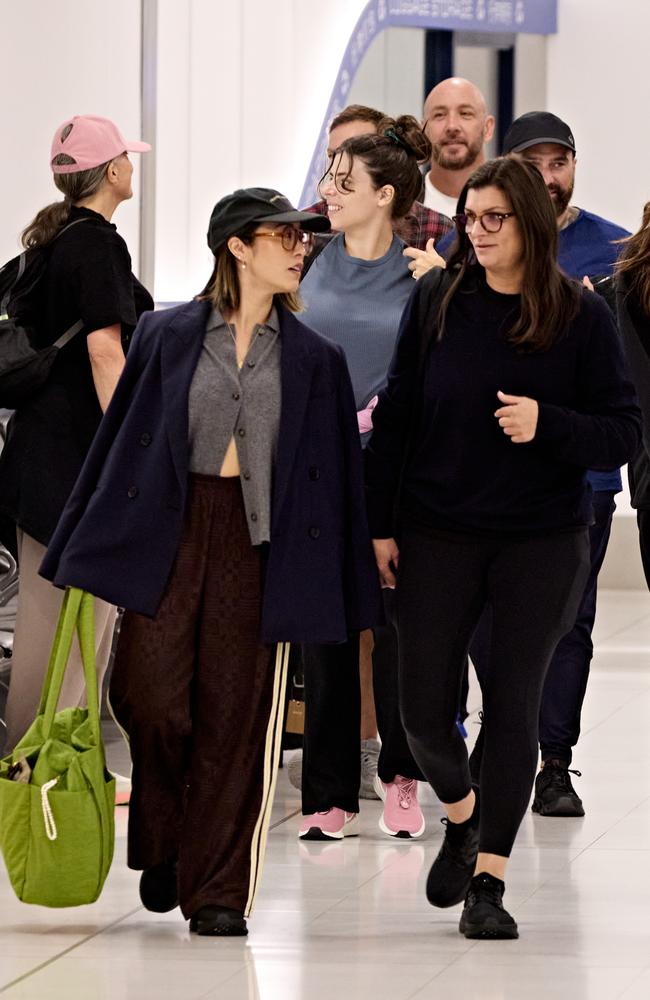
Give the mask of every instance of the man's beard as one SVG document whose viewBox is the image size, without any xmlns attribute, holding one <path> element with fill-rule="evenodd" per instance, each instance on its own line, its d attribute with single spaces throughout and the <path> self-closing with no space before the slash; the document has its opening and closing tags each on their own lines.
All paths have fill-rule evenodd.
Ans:
<svg viewBox="0 0 650 1000">
<path fill-rule="evenodd" d="M 446 170 L 463 170 L 473 165 L 478 158 L 483 148 L 483 141 L 482 137 L 473 144 L 467 143 L 465 155 L 458 158 L 445 156 L 445 149 L 446 145 L 451 145 L 451 142 L 443 143 L 438 143 L 433 145 L 432 156 L 437 165 Z"/>
<path fill-rule="evenodd" d="M 556 195 L 552 198 L 553 206 L 558 219 L 564 214 L 570 203 L 573 194 L 574 186 L 573 181 L 568 188 L 561 188 L 558 184 L 554 183 L 547 185 L 547 189 L 551 195 Z"/>
</svg>

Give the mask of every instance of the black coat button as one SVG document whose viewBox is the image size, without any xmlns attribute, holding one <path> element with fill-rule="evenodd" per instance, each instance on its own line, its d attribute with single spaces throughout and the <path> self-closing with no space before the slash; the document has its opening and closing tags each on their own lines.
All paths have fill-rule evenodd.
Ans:
<svg viewBox="0 0 650 1000">
<path fill-rule="evenodd" d="M 251 476 L 250 471 L 247 470 L 243 472 L 243 479 L 247 481 L 251 479 Z"/>
<path fill-rule="evenodd" d="M 239 401 L 240 399 L 240 393 L 238 392 L 234 392 L 232 395 L 232 399 L 236 401 Z"/>
<path fill-rule="evenodd" d="M 251 361 L 248 361 L 247 363 L 247 367 L 250 369 L 254 368 L 255 366 L 255 362 Z"/>
<path fill-rule="evenodd" d="M 308 533 L 311 538 L 315 540 L 320 537 L 320 528 L 316 526 L 311 526 Z"/>
<path fill-rule="evenodd" d="M 309 470 L 308 474 L 311 481 L 316 481 L 320 479 L 320 471 L 318 467 L 312 466 Z"/>
<path fill-rule="evenodd" d="M 238 434 L 240 437 L 244 437 L 246 432 L 245 433 L 245 429 L 241 428 L 238 430 Z"/>
<path fill-rule="evenodd" d="M 258 520 L 258 516 L 257 513 L 253 512 L 252 512 L 250 516 L 251 517 L 251 521 L 255 522 Z"/>
<path fill-rule="evenodd" d="M 128 498 L 133 499 L 137 497 L 139 492 L 138 488 L 135 486 L 130 486 L 127 491 Z"/>
<path fill-rule="evenodd" d="M 145 447 L 149 446 L 152 440 L 151 433 L 146 432 L 141 435 L 140 440 L 140 444 Z"/>
</svg>

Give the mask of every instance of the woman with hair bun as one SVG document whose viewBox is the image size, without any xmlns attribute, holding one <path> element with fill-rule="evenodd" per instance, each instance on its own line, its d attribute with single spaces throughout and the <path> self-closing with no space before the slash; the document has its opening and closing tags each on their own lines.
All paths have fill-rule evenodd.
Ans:
<svg viewBox="0 0 650 1000">
<path fill-rule="evenodd" d="M 308 324 L 344 349 L 352 379 L 362 443 L 367 439 L 378 392 L 384 386 L 398 331 L 401 314 L 414 283 L 403 252 L 405 244 L 394 232 L 395 223 L 407 215 L 420 192 L 422 180 L 418 164 L 429 159 L 431 147 L 415 117 L 381 118 L 376 132 L 347 139 L 334 153 L 319 186 L 335 236 L 314 261 L 301 286 Z M 306 720 L 302 774 L 303 819 L 298 833 L 301 839 L 335 840 L 358 833 L 360 769 L 359 741 L 360 727 L 359 636 L 353 635 L 346 644 L 304 646 Z M 417 781 L 423 779 L 408 747 L 400 719 L 397 692 L 397 641 L 392 619 L 392 592 L 384 591 L 387 625 L 374 630 L 373 676 L 378 726 L 382 742 L 375 788 L 385 804 L 379 826 L 383 832 L 396 837 L 420 837 L 424 831 L 424 820 L 417 798 Z"/>
<path fill-rule="evenodd" d="M 23 403 L 11 419 L 0 463 L 0 536 L 8 548 L 16 549 L 21 570 L 11 680 L 6 712 L 6 750 L 11 750 L 35 718 L 50 647 L 64 594 L 38 577 L 38 568 L 125 364 L 125 347 L 141 313 L 154 307 L 153 299 L 132 273 L 130 254 L 111 219 L 119 205 L 132 197 L 133 166 L 127 153 L 150 151 L 149 143 L 125 140 L 112 120 L 88 115 L 71 118 L 56 129 L 49 158 L 55 185 L 64 197 L 40 210 L 21 236 L 26 250 L 43 248 L 46 255 L 44 275 L 35 290 L 15 304 L 10 298 L 9 313 L 34 329 L 34 347 L 47 348 L 79 321 L 84 325 L 59 352 L 46 382 Z M 100 684 L 110 653 L 116 609 L 103 601 L 95 602 L 98 679 Z M 63 686 L 60 708 L 79 705 L 85 691 L 81 661 L 75 644 Z"/>
</svg>

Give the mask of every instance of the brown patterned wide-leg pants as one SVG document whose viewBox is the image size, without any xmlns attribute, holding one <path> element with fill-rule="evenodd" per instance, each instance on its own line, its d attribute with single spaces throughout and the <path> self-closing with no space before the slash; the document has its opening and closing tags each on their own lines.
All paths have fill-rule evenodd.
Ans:
<svg viewBox="0 0 650 1000">
<path fill-rule="evenodd" d="M 251 546 L 239 479 L 191 475 L 181 544 L 159 610 L 153 619 L 127 611 L 122 625 L 110 689 L 111 708 L 130 742 L 133 768 L 128 841 L 128 867 L 140 870 L 178 858 L 180 908 L 187 919 L 204 905 L 222 905 L 250 913 L 261 869 L 279 759 L 288 646 L 269 647 L 259 641 L 262 580 L 261 553 Z"/>
</svg>

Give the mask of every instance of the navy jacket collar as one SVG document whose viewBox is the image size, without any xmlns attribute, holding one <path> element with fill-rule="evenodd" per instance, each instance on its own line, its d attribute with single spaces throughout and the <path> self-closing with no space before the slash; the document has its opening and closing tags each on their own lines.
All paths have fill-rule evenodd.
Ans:
<svg viewBox="0 0 650 1000">
<path fill-rule="evenodd" d="M 193 301 L 176 309 L 162 340 L 161 367 L 162 384 L 165 401 L 165 420 L 172 457 L 180 485 L 185 482 L 188 474 L 188 393 L 203 343 L 203 336 L 211 307 L 209 302 Z M 303 326 L 290 311 L 278 305 L 282 346 L 281 357 L 282 403 L 273 501 L 274 519 L 278 516 L 289 484 L 295 461 L 311 384 L 312 360 Z"/>
</svg>

